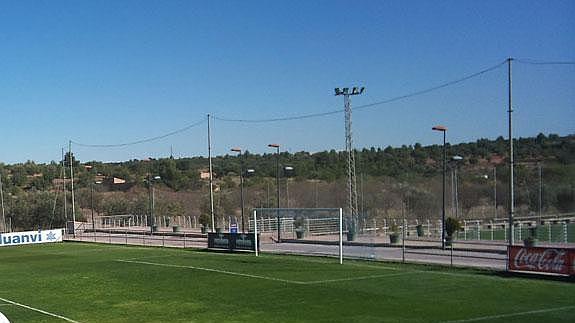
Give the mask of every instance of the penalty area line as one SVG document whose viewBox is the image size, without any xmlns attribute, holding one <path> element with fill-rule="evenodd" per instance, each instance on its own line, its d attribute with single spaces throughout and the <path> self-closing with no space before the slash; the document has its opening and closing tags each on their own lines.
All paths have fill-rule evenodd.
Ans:
<svg viewBox="0 0 575 323">
<path fill-rule="evenodd" d="M 460 320 L 444 321 L 444 323 L 457 323 L 474 322 L 490 320 L 510 317 L 537 314 L 566 310 L 570 309 L 575 308 L 575 306 L 567 306 L 563 307 L 554 308 L 528 311 L 521 312 L 486 316 Z"/>
<path fill-rule="evenodd" d="M 324 280 L 314 281 L 302 282 L 302 284 L 308 285 L 319 284 L 336 282 L 353 281 L 364 280 L 381 278 L 399 276 L 411 274 L 415 273 L 413 272 L 402 272 L 404 273 L 387 274 L 377 275 L 363 276 L 346 278 L 334 279 Z"/>
<path fill-rule="evenodd" d="M 190 269 L 211 272 L 236 276 L 274 281 L 287 283 L 298 284 L 305 284 L 305 282 L 290 280 L 264 276 L 233 272 L 215 269 L 194 266 L 184 265 L 179 265 L 158 263 L 142 261 L 124 260 L 115 260 L 119 262 L 138 264 L 157 266 L 164 267 Z"/>
<path fill-rule="evenodd" d="M 19 303 L 0 297 L 0 301 L 24 308 L 44 314 L 50 316 L 54 317 L 70 322 L 75 323 L 79 323 L 79 322 L 60 315 L 52 313 L 36 308 L 23 304 Z"/>
</svg>

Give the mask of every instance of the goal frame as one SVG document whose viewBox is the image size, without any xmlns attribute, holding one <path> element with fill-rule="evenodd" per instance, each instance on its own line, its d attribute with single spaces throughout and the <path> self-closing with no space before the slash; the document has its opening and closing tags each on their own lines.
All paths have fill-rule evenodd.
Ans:
<svg viewBox="0 0 575 323">
<path fill-rule="evenodd" d="M 255 257 L 259 256 L 260 251 L 258 241 L 258 230 L 257 219 L 258 211 L 261 212 L 263 211 L 268 212 L 297 211 L 324 211 L 336 213 L 339 215 L 339 234 L 338 232 L 339 239 L 338 244 L 339 250 L 338 255 L 340 264 L 343 264 L 343 208 L 254 208 L 253 211 L 254 231 L 255 239 Z"/>
</svg>

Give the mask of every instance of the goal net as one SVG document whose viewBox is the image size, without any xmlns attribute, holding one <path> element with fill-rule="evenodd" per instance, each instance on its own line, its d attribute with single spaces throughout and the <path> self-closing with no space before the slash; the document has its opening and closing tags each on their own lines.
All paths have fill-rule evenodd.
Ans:
<svg viewBox="0 0 575 323">
<path fill-rule="evenodd" d="M 253 216 L 248 222 L 250 232 L 256 232 L 259 239 L 259 251 L 270 252 L 315 255 L 338 256 L 341 264 L 343 255 L 343 241 L 344 225 L 341 208 L 258 208 L 253 210 Z"/>
</svg>

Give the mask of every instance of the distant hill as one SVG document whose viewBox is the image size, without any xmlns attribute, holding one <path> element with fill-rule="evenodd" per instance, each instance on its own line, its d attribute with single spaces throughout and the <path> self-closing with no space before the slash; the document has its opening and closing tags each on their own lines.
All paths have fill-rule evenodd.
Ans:
<svg viewBox="0 0 575 323">
<path fill-rule="evenodd" d="M 74 181 L 79 218 L 91 208 L 91 183 L 97 181 L 102 183 L 95 186 L 94 208 L 99 214 L 147 213 L 147 177 L 160 176 L 154 183 L 158 193 L 160 213 L 168 215 L 201 215 L 207 212 L 208 196 L 206 175 L 208 160 L 202 157 L 132 160 L 118 163 L 80 162 L 66 154 L 63 169 L 61 163 L 37 164 L 32 162 L 10 165 L 0 164 L 7 214 L 13 214 L 15 222 L 24 227 L 40 222 L 44 223 L 64 221 L 62 189 L 65 182 L 69 193 L 71 180 L 62 180 L 63 172 L 68 173 L 70 158 L 74 166 Z M 408 146 L 377 148 L 366 148 L 356 151 L 356 169 L 362 211 L 370 217 L 395 217 L 404 203 L 412 216 L 422 219 L 437 217 L 441 199 L 441 178 L 443 151 L 441 145 L 423 146 L 416 143 Z M 515 176 L 517 213 L 525 215 L 538 211 L 539 191 L 538 164 L 542 169 L 542 208 L 544 212 L 575 212 L 575 135 L 560 136 L 540 134 L 536 137 L 516 139 L 514 145 L 516 168 Z M 494 140 L 480 139 L 474 142 L 447 145 L 447 157 L 461 156 L 462 160 L 450 165 L 448 177 L 448 197 L 452 190 L 452 169 L 458 169 L 458 197 L 461 217 L 483 217 L 495 214 L 494 204 L 497 199 L 497 214 L 505 214 L 508 201 L 508 141 L 500 137 Z M 290 174 L 282 174 L 281 194 L 282 204 L 294 207 L 346 207 L 346 196 L 347 161 L 345 152 L 331 150 L 316 153 L 300 152 L 292 153 L 282 152 L 279 157 L 281 167 L 290 166 L 294 169 Z M 242 163 L 244 169 L 254 169 L 253 176 L 246 180 L 246 207 L 275 205 L 276 154 L 261 155 L 245 152 L 241 157 L 229 155 L 214 157 L 213 162 L 217 212 L 223 216 L 239 213 L 239 174 Z"/>
</svg>

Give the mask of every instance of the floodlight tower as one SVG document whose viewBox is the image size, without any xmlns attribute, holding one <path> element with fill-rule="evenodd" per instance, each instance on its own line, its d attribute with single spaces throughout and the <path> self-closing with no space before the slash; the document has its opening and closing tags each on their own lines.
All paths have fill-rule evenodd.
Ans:
<svg viewBox="0 0 575 323">
<path fill-rule="evenodd" d="M 345 127 L 346 147 L 347 157 L 348 179 L 348 207 L 350 216 L 357 216 L 358 212 L 358 201 L 356 177 L 355 166 L 355 160 L 352 137 L 351 105 L 350 98 L 351 95 L 358 95 L 364 93 L 365 87 L 357 88 L 359 87 L 353 87 L 351 93 L 349 92 L 349 88 L 335 88 L 335 96 L 344 95 L 345 119 Z"/>
</svg>

